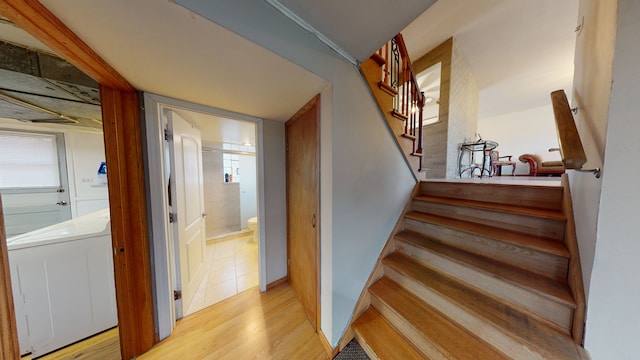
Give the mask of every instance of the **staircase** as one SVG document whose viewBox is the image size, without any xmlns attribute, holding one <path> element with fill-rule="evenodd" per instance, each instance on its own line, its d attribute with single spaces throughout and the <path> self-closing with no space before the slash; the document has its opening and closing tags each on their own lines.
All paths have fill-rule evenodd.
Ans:
<svg viewBox="0 0 640 360">
<path fill-rule="evenodd" d="M 422 147 L 422 134 L 423 128 L 422 111 L 424 104 L 424 96 L 418 86 L 408 53 L 401 34 L 398 34 L 390 41 L 360 65 L 360 70 L 370 89 L 373 97 L 382 113 L 395 139 L 400 150 L 416 178 L 420 178 L 420 172 L 426 171 L 422 167 L 423 152 Z"/>
<path fill-rule="evenodd" d="M 577 260 L 572 257 L 571 245 L 565 245 L 567 229 L 566 194 L 563 186 L 536 186 L 441 182 L 422 182 L 388 247 L 393 250 L 381 260 L 376 273 L 380 279 L 372 279 L 367 295 L 369 306 L 352 324 L 355 337 L 372 359 L 582 359 L 582 323 L 584 308 L 574 289 L 582 286 L 573 284 L 572 269 Z"/>
</svg>

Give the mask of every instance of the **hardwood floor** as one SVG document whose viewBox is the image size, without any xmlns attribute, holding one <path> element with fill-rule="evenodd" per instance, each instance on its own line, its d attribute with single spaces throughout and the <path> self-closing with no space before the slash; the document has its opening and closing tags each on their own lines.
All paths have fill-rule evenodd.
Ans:
<svg viewBox="0 0 640 360">
<path fill-rule="evenodd" d="M 154 346 L 151 350 L 136 359 L 142 360 L 171 359 L 191 360 L 212 359 L 289 359 L 322 360 L 329 359 L 318 336 L 307 319 L 301 304 L 288 282 L 262 293 L 255 287 L 184 318 L 178 322 L 173 334 L 168 338 Z M 120 360 L 120 354 L 117 327 L 91 338 L 40 358 L 37 360 Z M 32 360 L 29 355 L 21 360 Z"/>
<path fill-rule="evenodd" d="M 118 328 L 117 327 L 101 333 L 88 339 L 66 347 L 58 351 L 36 358 L 40 360 L 120 360 L 120 354 Z M 32 360 L 31 356 L 27 355 L 20 360 Z"/>
<path fill-rule="evenodd" d="M 173 359 L 329 359 L 318 336 L 307 319 L 300 303 L 289 284 L 284 284 L 271 289 L 265 293 L 260 293 L 257 288 L 253 288 L 196 313 L 178 322 L 173 335 L 157 344 L 149 351 L 137 358 L 141 360 Z"/>
</svg>

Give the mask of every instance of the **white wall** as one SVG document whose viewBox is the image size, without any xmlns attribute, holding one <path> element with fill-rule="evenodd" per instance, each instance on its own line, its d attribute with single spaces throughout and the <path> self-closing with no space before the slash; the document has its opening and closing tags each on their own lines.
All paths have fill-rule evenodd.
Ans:
<svg viewBox="0 0 640 360">
<path fill-rule="evenodd" d="M 75 129 L 69 126 L 59 127 L 50 127 L 36 126 L 9 119 L 0 119 L 0 127 L 8 129 L 51 132 L 63 133 L 65 141 L 65 150 L 71 211 L 72 218 L 109 207 L 107 186 L 98 185 L 97 171 L 101 162 L 105 160 L 103 135 L 83 128 Z"/>
<path fill-rule="evenodd" d="M 256 157 L 253 155 L 239 155 L 239 161 L 241 174 L 240 179 L 240 201 L 241 223 L 241 228 L 245 229 L 248 228 L 247 220 L 257 216 L 257 195 L 256 191 L 257 187 L 256 179 L 257 175 L 256 170 Z"/>
<path fill-rule="evenodd" d="M 609 36 L 615 31 L 611 45 L 615 45 L 611 82 L 596 84 L 583 82 L 580 87 L 600 85 L 611 90 L 608 111 L 605 115 L 606 120 L 594 119 L 606 134 L 606 150 L 604 162 L 593 264 L 590 285 L 585 344 L 593 359 L 637 359 L 640 316 L 638 301 L 640 297 L 640 282 L 636 279 L 640 271 L 640 245 L 638 241 L 637 222 L 639 215 L 640 192 L 636 181 L 640 176 L 640 168 L 630 163 L 637 152 L 637 136 L 640 132 L 640 122 L 637 121 L 640 95 L 640 75 L 638 64 L 640 56 L 640 44 L 637 37 L 640 32 L 640 2 L 633 0 L 617 0 L 617 25 L 612 29 L 611 24 L 603 24 L 597 21 L 593 22 L 598 37 Z M 616 1 L 610 1 L 582 0 L 580 9 L 585 11 L 586 17 L 604 18 L 615 23 Z M 595 46 L 590 52 L 583 55 L 582 60 L 589 61 L 599 60 Z M 590 190 L 589 185 L 576 188 Z"/>
<path fill-rule="evenodd" d="M 101 162 L 105 161 L 104 142 L 102 134 L 70 132 L 66 132 L 65 135 L 70 182 L 70 192 L 73 217 L 79 216 L 103 209 L 109 206 L 107 185 L 103 185 L 99 184 L 97 177 L 98 168 Z"/>
<path fill-rule="evenodd" d="M 497 149 L 501 156 L 512 155 L 512 160 L 517 161 L 516 175 L 524 175 L 529 173 L 528 165 L 517 160 L 520 155 L 528 153 L 533 154 L 540 153 L 550 157 L 554 155 L 548 153 L 548 148 L 557 148 L 558 146 L 555 124 L 552 106 L 550 104 L 524 110 L 496 116 L 480 119 L 478 123 L 478 131 L 484 139 L 496 141 L 500 145 Z M 505 167 L 503 174 L 509 174 L 511 167 Z M 555 156 L 559 158 L 559 154 L 555 152 Z"/>
<path fill-rule="evenodd" d="M 331 113 L 321 113 L 321 204 L 321 251 L 331 251 L 331 266 L 322 259 L 321 278 L 321 329 L 331 344 L 336 345 L 347 325 L 361 291 L 415 183 L 413 176 L 398 149 L 357 68 L 336 55 L 333 51 L 269 6 L 266 2 L 258 0 L 244 0 L 222 5 L 192 0 L 179 0 L 178 3 L 319 75 L 331 83 Z M 282 266 L 286 268 L 286 254 L 282 253 Z M 330 128 L 330 137 L 326 136 Z M 273 253 L 269 256 L 281 256 Z M 328 91 L 322 94 L 328 96 Z"/>
<path fill-rule="evenodd" d="M 266 273 L 266 284 L 270 283 L 286 276 L 287 272 L 286 261 L 287 257 L 286 230 L 286 199 L 285 134 L 284 123 L 275 121 L 262 120 L 263 134 L 262 153 L 264 157 L 264 188 L 259 196 L 264 196 L 265 212 L 258 215 L 264 223 L 265 235 Z"/>
<path fill-rule="evenodd" d="M 578 107 L 578 112 L 574 117 L 583 143 L 588 161 L 584 166 L 586 168 L 599 167 L 603 165 L 612 79 L 612 71 L 616 33 L 616 21 L 617 1 L 581 0 L 577 22 L 581 23 L 584 16 L 584 24 L 576 39 L 576 50 L 572 104 Z M 598 230 L 597 224 L 602 182 L 608 176 L 605 168 L 601 180 L 588 175 L 569 171 L 573 202 L 574 214 L 579 245 L 586 296 L 590 298 L 591 271 L 593 267 Z"/>
</svg>

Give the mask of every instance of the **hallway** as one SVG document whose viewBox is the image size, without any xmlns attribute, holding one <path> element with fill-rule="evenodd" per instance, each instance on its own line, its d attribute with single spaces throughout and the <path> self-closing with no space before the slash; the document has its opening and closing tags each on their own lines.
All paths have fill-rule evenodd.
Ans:
<svg viewBox="0 0 640 360">
<path fill-rule="evenodd" d="M 284 284 L 271 289 L 265 293 L 260 293 L 257 287 L 253 288 L 198 312 L 197 316 L 190 316 L 179 321 L 171 337 L 157 344 L 148 352 L 137 358 L 141 360 L 170 359 L 307 359 L 329 359 L 318 337 L 307 319 L 300 303 L 290 285 Z"/>
</svg>

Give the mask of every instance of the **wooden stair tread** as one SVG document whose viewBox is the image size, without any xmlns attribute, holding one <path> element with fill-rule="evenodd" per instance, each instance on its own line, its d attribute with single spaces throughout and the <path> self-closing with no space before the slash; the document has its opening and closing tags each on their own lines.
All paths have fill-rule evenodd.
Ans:
<svg viewBox="0 0 640 360">
<path fill-rule="evenodd" d="M 452 260 L 501 279 L 515 285 L 535 292 L 541 295 L 575 309 L 576 305 L 570 290 L 567 285 L 560 282 L 538 274 L 533 273 L 511 265 L 498 262 L 494 260 L 459 249 L 429 238 L 429 237 L 412 231 L 406 230 L 396 234 L 396 239 L 407 242 L 419 247 L 428 249 Z"/>
<path fill-rule="evenodd" d="M 542 352 L 546 358 L 559 359 L 578 359 L 577 349 L 570 336 L 555 330 L 515 310 L 509 306 L 462 284 L 454 279 L 434 270 L 424 267 L 418 262 L 404 255 L 397 253 L 393 253 L 382 260 L 385 265 L 411 279 L 422 287 L 431 289 L 446 298 L 484 322 L 490 323 L 503 330 L 503 333 L 509 336 L 514 336 Z M 387 278 L 383 277 L 381 281 Z"/>
<path fill-rule="evenodd" d="M 390 86 L 384 82 L 383 81 L 379 81 L 378 83 L 378 87 L 385 93 L 393 97 L 397 95 L 397 90 Z"/>
<path fill-rule="evenodd" d="M 446 358 L 475 360 L 480 359 L 508 359 L 508 358 L 461 327 L 444 316 L 438 311 L 419 299 L 390 279 L 383 277 L 370 288 L 371 295 L 377 299 L 406 321 L 423 337 L 434 343 L 437 348 L 443 353 Z"/>
<path fill-rule="evenodd" d="M 372 55 L 369 57 L 374 61 L 380 66 L 384 65 L 386 62 L 385 58 L 376 52 Z"/>
<path fill-rule="evenodd" d="M 398 359 L 417 360 L 424 359 L 424 356 L 416 349 L 401 335 L 397 331 L 393 326 L 386 321 L 378 311 L 370 307 L 353 322 L 353 327 L 356 334 L 356 339 L 360 345 L 368 355 L 375 359 Z"/>
<path fill-rule="evenodd" d="M 408 120 L 408 116 L 401 113 L 394 109 L 394 110 L 391 111 L 391 115 L 395 118 L 402 121 L 406 121 Z"/>
<path fill-rule="evenodd" d="M 460 199 L 423 195 L 419 195 L 413 198 L 415 200 L 456 206 L 472 208 L 497 212 L 512 213 L 546 219 L 560 221 L 566 221 L 565 216 L 558 210 L 554 210 L 548 209 L 506 204 Z"/>
<path fill-rule="evenodd" d="M 408 134 L 407 134 L 404 133 L 400 135 L 401 137 L 406 138 L 410 140 L 414 141 L 418 138 L 416 136 Z"/>
<path fill-rule="evenodd" d="M 444 217 L 412 211 L 405 215 L 406 218 L 454 229 L 495 239 L 507 243 L 558 256 L 566 258 L 570 258 L 570 253 L 562 243 L 549 239 L 529 235 L 508 230 Z"/>
</svg>

